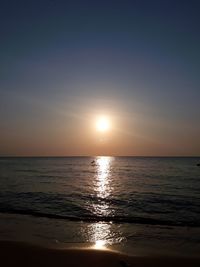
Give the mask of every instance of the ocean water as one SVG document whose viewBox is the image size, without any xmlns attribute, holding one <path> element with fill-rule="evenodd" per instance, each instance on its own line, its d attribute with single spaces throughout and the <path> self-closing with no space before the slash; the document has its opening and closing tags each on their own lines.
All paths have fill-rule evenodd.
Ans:
<svg viewBox="0 0 200 267">
<path fill-rule="evenodd" d="M 62 246 L 68 244 L 75 246 L 90 246 L 95 248 L 107 247 L 133 254 L 146 253 L 171 253 L 197 255 L 200 250 L 200 168 L 196 164 L 200 162 L 200 158 L 158 157 L 92 157 L 6 158 L 1 157 L 0 162 L 0 240 L 18 240 L 39 243 L 47 243 L 54 246 Z"/>
</svg>

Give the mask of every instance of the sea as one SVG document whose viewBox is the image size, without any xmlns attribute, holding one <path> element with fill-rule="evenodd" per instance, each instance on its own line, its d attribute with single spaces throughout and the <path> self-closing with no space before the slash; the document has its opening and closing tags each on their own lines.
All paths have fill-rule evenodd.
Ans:
<svg viewBox="0 0 200 267">
<path fill-rule="evenodd" d="M 111 157 L 100 156 L 96 157 L 0 157 L 0 240 L 21 241 L 61 248 L 68 247 L 85 247 L 97 249 L 111 249 L 133 255 L 166 254 L 193 256 L 199 256 L 200 248 L 200 167 L 196 165 L 200 164 L 200 157 Z"/>
</svg>

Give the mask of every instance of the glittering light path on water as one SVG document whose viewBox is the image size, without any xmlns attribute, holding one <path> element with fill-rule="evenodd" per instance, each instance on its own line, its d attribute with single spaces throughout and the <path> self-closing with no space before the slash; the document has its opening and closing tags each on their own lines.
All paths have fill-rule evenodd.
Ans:
<svg viewBox="0 0 200 267">
<path fill-rule="evenodd" d="M 94 191 L 99 200 L 97 204 L 93 204 L 93 211 L 96 216 L 111 216 L 113 211 L 111 209 L 107 201 L 106 200 L 112 193 L 113 187 L 112 189 L 111 178 L 111 161 L 114 159 L 111 157 L 97 157 L 96 160 L 95 166 L 96 170 L 94 180 Z M 98 249 L 105 249 L 108 244 L 108 243 L 112 243 L 112 237 L 111 224 L 109 223 L 95 223 L 90 225 L 89 229 L 90 239 L 94 244 L 93 248 Z"/>
</svg>

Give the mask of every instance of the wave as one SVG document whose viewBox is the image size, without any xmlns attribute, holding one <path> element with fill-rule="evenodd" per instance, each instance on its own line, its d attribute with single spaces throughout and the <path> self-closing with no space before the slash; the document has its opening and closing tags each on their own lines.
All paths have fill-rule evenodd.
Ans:
<svg viewBox="0 0 200 267">
<path fill-rule="evenodd" d="M 78 217 L 76 216 L 71 216 L 59 214 L 44 213 L 37 211 L 33 210 L 13 209 L 4 209 L 6 210 L 1 210 L 0 213 L 8 214 L 25 215 L 36 217 L 52 219 L 57 219 L 73 221 L 80 222 L 96 223 L 99 222 L 109 222 L 122 224 L 125 223 L 135 224 L 154 225 L 178 227 L 200 227 L 200 221 L 184 222 L 176 221 L 176 222 L 168 220 L 162 220 L 158 219 L 141 217 L 117 216 L 96 216 L 94 215 L 90 216 L 86 215 Z"/>
</svg>

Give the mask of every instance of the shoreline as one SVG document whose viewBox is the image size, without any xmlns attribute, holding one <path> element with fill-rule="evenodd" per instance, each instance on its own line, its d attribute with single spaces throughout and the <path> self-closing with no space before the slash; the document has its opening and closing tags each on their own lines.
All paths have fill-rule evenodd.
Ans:
<svg viewBox="0 0 200 267">
<path fill-rule="evenodd" d="M 190 266 L 195 267 L 200 266 L 200 258 L 187 257 L 157 256 L 131 256 L 114 251 L 108 250 L 101 250 L 85 248 L 81 249 L 77 248 L 68 248 L 64 249 L 58 248 L 52 248 L 41 246 L 34 245 L 30 243 L 19 242 L 15 241 L 0 241 L 0 260 L 2 266 L 21 266 L 19 267 L 28 266 L 49 266 L 47 267 L 56 266 L 61 266 L 94 267 L 129 267 L 133 266 L 142 267 L 158 267 L 179 266 L 183 267 Z"/>
</svg>

